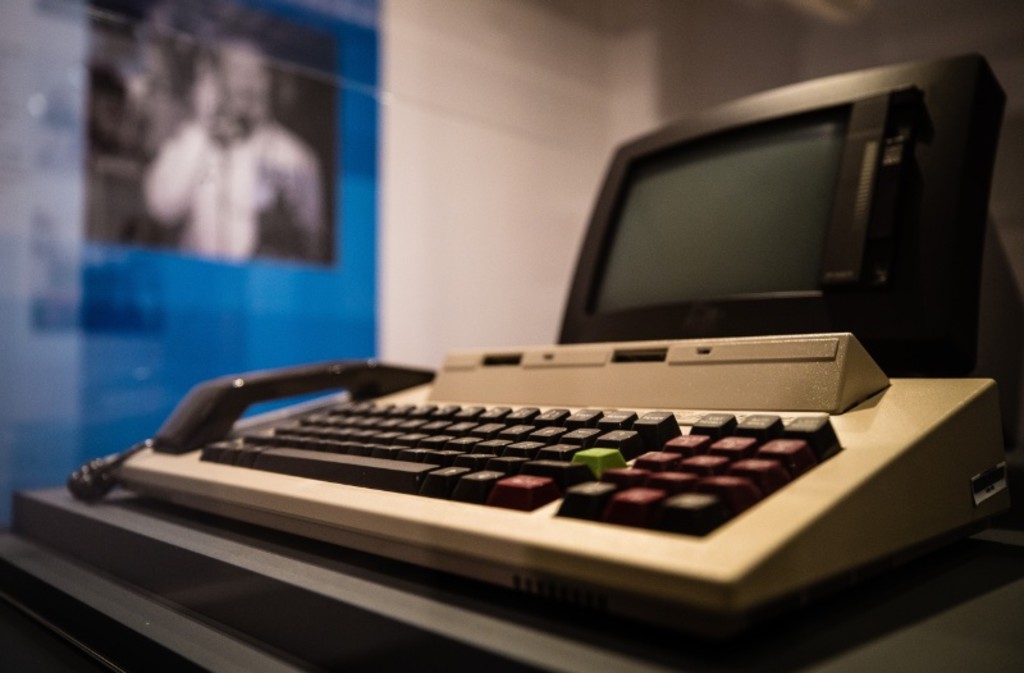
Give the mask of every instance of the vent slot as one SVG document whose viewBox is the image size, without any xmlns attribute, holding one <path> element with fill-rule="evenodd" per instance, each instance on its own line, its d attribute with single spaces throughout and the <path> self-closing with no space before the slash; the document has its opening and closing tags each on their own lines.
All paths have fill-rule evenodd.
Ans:
<svg viewBox="0 0 1024 673">
<path fill-rule="evenodd" d="M 518 366 L 522 360 L 522 353 L 507 353 L 505 354 L 493 354 L 485 355 L 483 361 L 483 366 Z"/>
<path fill-rule="evenodd" d="M 525 576 L 513 575 L 513 587 L 516 591 L 558 603 L 597 612 L 608 613 L 608 600 L 605 594 L 584 589 L 566 583 Z"/>
<path fill-rule="evenodd" d="M 612 358 L 612 362 L 619 363 L 653 362 L 663 362 L 667 359 L 668 348 L 643 348 L 641 349 L 623 349 L 615 350 Z"/>
</svg>

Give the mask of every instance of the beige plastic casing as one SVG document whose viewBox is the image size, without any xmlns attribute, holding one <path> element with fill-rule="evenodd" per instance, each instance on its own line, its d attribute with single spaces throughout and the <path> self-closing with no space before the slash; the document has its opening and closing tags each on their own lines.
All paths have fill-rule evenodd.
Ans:
<svg viewBox="0 0 1024 673">
<path fill-rule="evenodd" d="M 863 393 L 865 399 L 830 418 L 844 450 L 706 537 L 699 538 L 556 517 L 557 501 L 530 514 L 339 485 L 200 461 L 198 452 L 179 456 L 143 452 L 124 465 L 120 476 L 128 488 L 208 511 L 499 584 L 561 596 L 673 627 L 715 634 L 736 630 L 755 612 L 829 581 L 982 522 L 1010 505 L 1005 488 L 977 504 L 971 479 L 1003 461 L 995 382 L 987 380 L 879 380 L 869 359 L 866 373 L 850 371 L 851 362 L 862 366 L 862 350 L 852 337 L 840 334 L 836 352 L 846 358 L 833 380 L 843 392 L 833 391 L 819 399 L 845 400 Z M 450 357 L 437 382 L 387 398 L 396 402 L 444 401 L 525 404 L 528 399 L 513 391 L 508 398 L 466 398 L 447 377 L 453 362 L 459 377 L 477 355 Z M 686 406 L 627 404 L 594 393 L 605 402 L 557 406 L 624 406 L 670 410 L 722 409 L 717 397 L 697 398 L 687 391 Z M 769 381 L 771 367 L 786 381 L 786 368 L 810 365 L 762 357 L 756 361 L 765 369 L 748 381 L 744 402 L 758 401 L 757 381 Z M 659 365 L 682 377 L 709 378 L 709 374 L 664 362 Z M 486 377 L 507 377 L 516 365 L 483 367 Z M 526 385 L 527 391 L 553 384 L 545 373 Z M 739 413 L 768 409 L 763 403 L 729 407 Z M 657 368 L 658 362 L 628 362 L 615 367 Z M 587 349 L 560 347 L 527 352 L 545 353 L 570 348 L 574 357 Z M 806 414 L 783 407 L 770 407 L 786 417 Z M 675 342 L 668 349 L 695 347 L 694 343 Z M 721 370 L 723 379 L 741 375 Z"/>
</svg>

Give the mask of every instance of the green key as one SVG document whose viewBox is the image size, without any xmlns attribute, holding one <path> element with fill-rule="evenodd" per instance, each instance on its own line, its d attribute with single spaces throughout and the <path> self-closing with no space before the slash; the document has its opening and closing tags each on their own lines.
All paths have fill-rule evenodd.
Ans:
<svg viewBox="0 0 1024 673">
<path fill-rule="evenodd" d="M 622 454 L 618 449 L 610 448 L 591 448 L 576 452 L 573 457 L 572 462 L 586 464 L 594 474 L 595 478 L 599 479 L 605 470 L 613 468 L 626 467 L 626 462 Z"/>
</svg>

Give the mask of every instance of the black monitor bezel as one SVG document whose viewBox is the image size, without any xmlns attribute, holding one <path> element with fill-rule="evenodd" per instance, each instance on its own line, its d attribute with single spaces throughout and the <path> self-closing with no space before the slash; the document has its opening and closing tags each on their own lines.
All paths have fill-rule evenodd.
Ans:
<svg viewBox="0 0 1024 673">
<path fill-rule="evenodd" d="M 580 254 L 563 321 L 560 343 L 845 331 L 853 332 L 890 375 L 958 375 L 970 372 L 975 360 L 981 260 L 991 176 L 1005 96 L 984 59 L 976 54 L 949 59 L 890 66 L 814 80 L 746 98 L 668 126 L 621 146 L 614 156 L 596 204 Z M 893 244 L 897 257 L 891 277 L 880 287 L 862 284 L 828 286 L 808 292 L 731 297 L 605 312 L 595 312 L 593 305 L 631 168 L 651 156 L 681 149 L 759 125 L 843 107 L 853 111 L 865 101 L 909 89 L 920 93 L 923 117 L 900 202 Z"/>
</svg>

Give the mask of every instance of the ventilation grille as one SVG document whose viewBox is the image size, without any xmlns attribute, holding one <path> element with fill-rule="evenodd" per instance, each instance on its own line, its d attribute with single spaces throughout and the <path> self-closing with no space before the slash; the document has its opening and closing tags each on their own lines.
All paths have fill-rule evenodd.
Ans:
<svg viewBox="0 0 1024 673">
<path fill-rule="evenodd" d="M 517 591 L 566 605 L 603 613 L 608 613 L 608 600 L 605 594 L 581 588 L 565 582 L 518 575 L 513 575 L 513 588 Z"/>
</svg>

